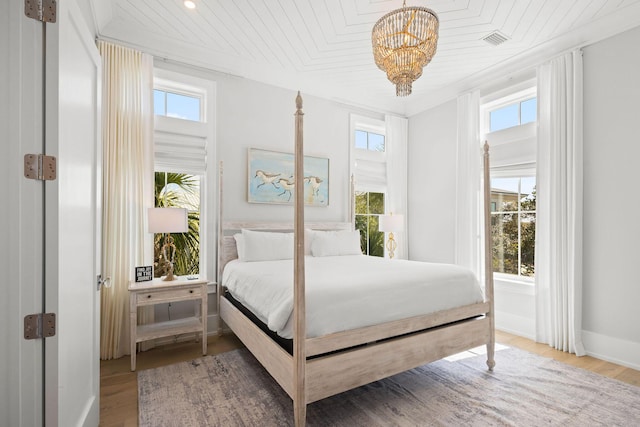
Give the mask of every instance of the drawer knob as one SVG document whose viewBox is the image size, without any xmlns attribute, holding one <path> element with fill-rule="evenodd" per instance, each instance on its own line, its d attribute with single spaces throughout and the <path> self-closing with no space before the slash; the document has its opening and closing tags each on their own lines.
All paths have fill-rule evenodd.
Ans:
<svg viewBox="0 0 640 427">
<path fill-rule="evenodd" d="M 190 290 L 189 293 L 193 294 L 194 291 L 192 290 Z"/>
<path fill-rule="evenodd" d="M 149 300 L 152 296 L 153 295 L 148 295 L 147 297 Z"/>
</svg>

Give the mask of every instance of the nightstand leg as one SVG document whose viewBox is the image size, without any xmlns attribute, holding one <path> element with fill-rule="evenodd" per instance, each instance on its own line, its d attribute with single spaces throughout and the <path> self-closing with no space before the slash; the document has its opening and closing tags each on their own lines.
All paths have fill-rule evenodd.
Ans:
<svg viewBox="0 0 640 427">
<path fill-rule="evenodd" d="M 202 335 L 202 346 L 203 356 L 207 354 L 207 347 L 208 341 L 207 334 L 208 312 L 208 287 L 206 283 L 202 286 L 202 299 L 201 316 L 201 320 L 203 328 Z"/>
<path fill-rule="evenodd" d="M 135 298 L 135 294 L 131 292 L 130 301 L 130 351 L 131 367 L 131 371 L 136 371 L 136 358 L 137 322 L 137 308 Z"/>
</svg>

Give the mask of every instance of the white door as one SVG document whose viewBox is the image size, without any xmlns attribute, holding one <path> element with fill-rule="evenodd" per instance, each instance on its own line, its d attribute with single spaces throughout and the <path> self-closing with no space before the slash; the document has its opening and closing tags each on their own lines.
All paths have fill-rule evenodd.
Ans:
<svg viewBox="0 0 640 427">
<path fill-rule="evenodd" d="M 43 153 L 42 123 L 42 24 L 24 16 L 24 0 L 0 0 L 0 183 L 0 237 L 0 272 L 2 276 L 0 283 L 0 426 L 39 426 L 43 424 L 43 339 L 26 340 L 23 335 L 23 320 L 25 316 L 42 312 L 43 304 L 43 200 L 44 182 L 25 178 L 23 174 L 23 159 L 25 154 Z"/>
<path fill-rule="evenodd" d="M 94 40 L 74 0 L 58 1 L 57 23 L 46 25 L 46 119 L 45 136 L 46 154 L 57 156 L 57 180 L 45 183 L 45 311 L 57 313 L 57 334 L 45 340 L 45 422 L 47 426 L 97 426 L 99 422 L 99 314 L 100 294 L 95 282 L 100 268 L 100 222 L 99 217 L 101 149 L 99 107 L 100 96 L 101 62 Z"/>
</svg>

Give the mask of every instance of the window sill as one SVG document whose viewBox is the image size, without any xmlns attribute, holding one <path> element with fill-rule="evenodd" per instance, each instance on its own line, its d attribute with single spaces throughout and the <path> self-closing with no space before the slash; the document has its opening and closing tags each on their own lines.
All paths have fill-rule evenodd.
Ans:
<svg viewBox="0 0 640 427">
<path fill-rule="evenodd" d="M 520 279 L 516 277 L 511 277 L 504 275 L 494 274 L 494 287 L 496 292 L 504 292 L 521 294 L 533 296 L 535 295 L 535 282 L 530 279 Z"/>
</svg>

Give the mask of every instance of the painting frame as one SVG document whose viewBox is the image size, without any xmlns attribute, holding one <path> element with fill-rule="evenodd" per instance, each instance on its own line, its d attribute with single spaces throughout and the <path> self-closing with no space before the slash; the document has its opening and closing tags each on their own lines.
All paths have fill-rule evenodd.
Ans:
<svg viewBox="0 0 640 427">
<path fill-rule="evenodd" d="M 290 153 L 256 148 L 249 148 L 247 154 L 247 200 L 250 203 L 289 205 L 294 203 L 293 195 L 295 190 L 294 173 L 294 154 Z M 304 155 L 304 202 L 306 206 L 325 207 L 329 206 L 329 165 L 329 158 Z"/>
</svg>

